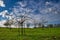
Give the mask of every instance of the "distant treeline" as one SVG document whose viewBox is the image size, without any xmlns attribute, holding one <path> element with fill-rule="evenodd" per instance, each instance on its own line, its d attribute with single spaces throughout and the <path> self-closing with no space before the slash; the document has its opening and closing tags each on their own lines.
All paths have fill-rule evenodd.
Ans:
<svg viewBox="0 0 60 40">
<path fill-rule="evenodd" d="M 47 26 L 43 25 L 38 27 L 33 27 L 36 28 L 42 28 L 40 27 L 45 28 L 53 28 L 57 27 L 55 28 L 60 27 L 60 24 L 50 24 L 46 25 Z"/>
</svg>

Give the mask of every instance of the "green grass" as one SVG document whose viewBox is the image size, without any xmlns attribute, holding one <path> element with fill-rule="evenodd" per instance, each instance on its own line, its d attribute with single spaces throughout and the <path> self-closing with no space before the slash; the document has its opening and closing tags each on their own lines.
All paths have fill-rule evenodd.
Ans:
<svg viewBox="0 0 60 40">
<path fill-rule="evenodd" d="M 23 29 L 25 30 L 24 34 L 21 34 L 21 29 L 16 28 L 12 28 L 11 30 L 8 28 L 0 28 L 0 40 L 60 40 L 60 28 L 32 28 L 34 29 L 27 28 Z M 20 32 L 17 31 L 20 30 Z"/>
</svg>

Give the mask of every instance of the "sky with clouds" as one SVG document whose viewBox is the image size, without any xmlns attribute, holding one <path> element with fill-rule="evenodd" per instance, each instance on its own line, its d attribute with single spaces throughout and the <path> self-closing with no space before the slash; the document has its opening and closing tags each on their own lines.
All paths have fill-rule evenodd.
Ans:
<svg viewBox="0 0 60 40">
<path fill-rule="evenodd" d="M 40 22 L 44 19 L 45 20 L 49 22 L 47 23 L 54 23 L 52 24 L 60 23 L 60 0 L 0 0 L 0 20 L 5 20 L 7 16 L 5 16 L 6 13 L 10 14 L 14 14 L 13 16 L 15 17 L 15 15 L 17 16 L 21 14 L 24 15 L 24 14 L 32 18 L 38 20 L 38 22 Z M 27 14 L 25 14 L 25 13 L 26 13 Z"/>
</svg>

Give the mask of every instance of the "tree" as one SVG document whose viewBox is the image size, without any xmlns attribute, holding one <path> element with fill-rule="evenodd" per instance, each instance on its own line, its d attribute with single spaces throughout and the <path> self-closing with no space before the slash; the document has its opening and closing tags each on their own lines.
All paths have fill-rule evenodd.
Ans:
<svg viewBox="0 0 60 40">
<path fill-rule="evenodd" d="M 45 17 L 42 17 L 41 22 L 39 23 L 43 29 L 45 27 L 44 24 L 48 23 L 48 22 Z"/>
<path fill-rule="evenodd" d="M 48 26 L 49 28 L 53 28 L 53 24 L 49 24 Z"/>
<path fill-rule="evenodd" d="M 12 26 L 13 22 L 12 20 L 8 20 L 8 22 L 7 20 L 5 24 L 4 22 L 4 25 L 11 29 L 11 24 Z"/>
</svg>

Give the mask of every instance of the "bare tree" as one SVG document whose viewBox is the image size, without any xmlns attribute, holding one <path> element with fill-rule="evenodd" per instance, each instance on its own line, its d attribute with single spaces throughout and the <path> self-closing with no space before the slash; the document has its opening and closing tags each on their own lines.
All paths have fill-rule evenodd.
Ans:
<svg viewBox="0 0 60 40">
<path fill-rule="evenodd" d="M 46 27 L 43 25 L 46 24 L 48 22 L 45 17 L 42 17 L 42 19 L 40 23 L 38 24 L 41 25 L 42 28 Z"/>
</svg>

